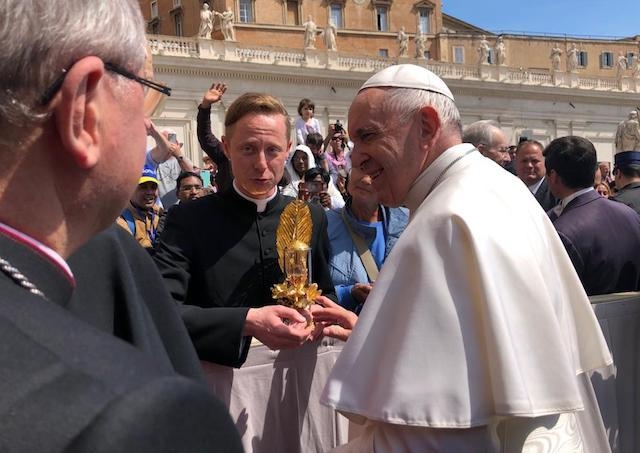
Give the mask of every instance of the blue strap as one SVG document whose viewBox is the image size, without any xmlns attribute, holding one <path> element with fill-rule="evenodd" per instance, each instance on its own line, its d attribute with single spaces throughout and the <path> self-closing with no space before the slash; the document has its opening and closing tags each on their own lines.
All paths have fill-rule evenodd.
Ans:
<svg viewBox="0 0 640 453">
<path fill-rule="evenodd" d="M 132 213 L 128 209 L 124 209 L 121 214 L 121 217 L 125 219 L 129 228 L 131 234 L 135 236 L 135 222 Z"/>
</svg>

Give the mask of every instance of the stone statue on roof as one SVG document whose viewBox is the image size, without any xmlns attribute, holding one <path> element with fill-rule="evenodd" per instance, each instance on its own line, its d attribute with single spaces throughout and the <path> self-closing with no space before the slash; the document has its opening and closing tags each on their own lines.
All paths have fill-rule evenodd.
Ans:
<svg viewBox="0 0 640 453">
<path fill-rule="evenodd" d="M 576 72 L 578 65 L 578 58 L 579 50 L 574 42 L 569 49 L 567 53 L 567 72 Z"/>
<path fill-rule="evenodd" d="M 323 30 L 323 35 L 325 43 L 327 50 L 332 51 L 337 51 L 337 45 L 336 40 L 337 32 L 337 28 L 331 19 L 329 19 L 328 23 L 324 31 Z"/>
<path fill-rule="evenodd" d="M 199 29 L 198 36 L 202 38 L 211 39 L 211 35 L 213 28 L 213 14 L 210 8 L 208 3 L 204 3 L 200 12 L 200 24 Z"/>
<path fill-rule="evenodd" d="M 309 14 L 307 22 L 302 24 L 305 30 L 304 35 L 304 49 L 315 49 L 315 45 L 316 39 L 318 32 L 317 26 L 313 20 L 312 16 Z"/>
<path fill-rule="evenodd" d="M 496 42 L 495 49 L 496 64 L 499 66 L 504 66 L 506 63 L 506 47 L 503 40 L 502 36 L 498 37 Z"/>
<path fill-rule="evenodd" d="M 399 43 L 399 56 L 404 57 L 406 57 L 408 53 L 408 47 L 409 37 L 407 33 L 405 31 L 405 27 L 403 26 L 398 33 L 397 38 L 397 39 Z"/>
<path fill-rule="evenodd" d="M 221 29 L 225 41 L 235 41 L 235 34 L 234 23 L 235 17 L 233 12 L 231 8 L 227 8 L 227 10 L 221 13 L 215 11 L 215 15 L 220 18 L 221 24 Z"/>
<path fill-rule="evenodd" d="M 617 128 L 615 139 L 615 146 L 616 152 L 627 151 L 640 151 L 640 123 L 638 120 L 638 112 L 635 110 L 631 110 L 629 114 L 628 119 L 620 122 Z"/>
<path fill-rule="evenodd" d="M 484 65 L 488 64 L 488 58 L 490 50 L 490 47 L 485 35 L 481 35 L 480 43 L 477 49 L 478 53 L 478 65 Z"/>
<path fill-rule="evenodd" d="M 556 43 L 552 49 L 550 54 L 551 66 L 553 71 L 560 71 L 561 60 L 563 52 L 560 48 L 558 44 Z"/>
</svg>

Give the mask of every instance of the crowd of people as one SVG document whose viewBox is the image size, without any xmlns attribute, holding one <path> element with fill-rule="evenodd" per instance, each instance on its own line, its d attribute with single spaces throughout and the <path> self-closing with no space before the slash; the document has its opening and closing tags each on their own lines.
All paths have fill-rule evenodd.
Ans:
<svg viewBox="0 0 640 453">
<path fill-rule="evenodd" d="M 197 112 L 197 137 L 206 157 L 201 168 L 189 160 L 173 130 L 161 130 L 143 114 L 144 89 L 170 90 L 144 77 L 144 23 L 135 0 L 71 1 L 50 14 L 45 0 L 31 0 L 39 6 L 27 10 L 19 0 L 0 0 L 9 19 L 31 24 L 9 40 L 5 26 L 0 73 L 0 279 L 1 365 L 0 442 L 6 451 L 242 451 L 239 435 L 223 404 L 205 389 L 199 359 L 230 367 L 242 367 L 254 338 L 273 350 L 292 349 L 326 336 L 347 341 L 325 386 L 321 401 L 363 427 L 358 435 L 336 451 L 522 451 L 548 437 L 595 452 L 610 449 L 587 372 L 611 366 L 612 359 L 587 296 L 640 289 L 640 151 L 624 150 L 614 155 L 613 171 L 597 160 L 595 147 L 587 139 L 568 135 L 544 144 L 528 138 L 513 145 L 496 121 L 482 120 L 463 128 L 453 94 L 441 79 L 421 65 L 394 65 L 377 72 L 361 86 L 348 112 L 348 130 L 337 120 L 323 134 L 311 99 L 301 99 L 294 125 L 281 101 L 268 93 L 240 93 L 227 108 L 222 138 L 211 130 L 211 107 L 225 96 L 227 85 L 216 81 L 205 92 Z M 296 198 L 305 201 L 310 213 L 310 278 L 323 292 L 309 309 L 299 310 L 275 303 L 270 289 L 284 279 L 275 238 L 281 215 Z M 35 60 L 43 62 L 28 75 L 17 72 Z M 43 195 L 32 196 L 29 185 L 36 176 Z M 156 143 L 145 153 L 145 136 Z M 34 32 L 45 24 L 47 36 Z"/>
</svg>

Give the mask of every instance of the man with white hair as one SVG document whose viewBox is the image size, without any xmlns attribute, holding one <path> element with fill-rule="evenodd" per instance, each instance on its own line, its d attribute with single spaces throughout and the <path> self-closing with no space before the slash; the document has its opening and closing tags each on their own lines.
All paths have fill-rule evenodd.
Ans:
<svg viewBox="0 0 640 453">
<path fill-rule="evenodd" d="M 472 144 L 479 150 L 481 154 L 504 167 L 512 161 L 509 152 L 510 147 L 506 136 L 500 127 L 499 122 L 492 120 L 481 120 L 471 124 L 464 129 L 462 138 L 463 142 Z"/>
<path fill-rule="evenodd" d="M 144 89 L 148 87 L 168 93 L 168 89 L 141 77 L 145 56 L 144 22 L 136 0 L 70 0 L 55 3 L 45 0 L 0 0 L 0 62 L 0 264 L 0 450 L 8 452 L 111 452 L 240 451 L 238 437 L 226 410 L 197 382 L 177 375 L 172 366 L 134 345 L 140 338 L 125 338 L 96 327 L 71 311 L 69 303 L 78 283 L 66 260 L 99 232 L 112 224 L 134 189 L 143 164 L 147 127 L 143 109 Z M 166 310 L 150 310 L 146 313 L 111 313 L 120 328 L 130 318 L 145 318 L 153 329 L 154 315 L 166 320 L 177 316 L 173 306 L 165 305 Z M 82 304 L 88 312 L 95 304 L 90 292 Z M 133 240 L 124 236 L 123 247 L 137 246 Z M 161 350 L 160 345 L 147 345 L 148 349 Z"/>
<path fill-rule="evenodd" d="M 380 273 L 352 333 L 329 378 L 321 400 L 358 423 L 364 423 L 362 434 L 338 451 L 449 451 L 519 451 L 550 438 L 582 447 L 582 451 L 608 451 L 608 445 L 595 399 L 587 397 L 590 384 L 584 372 L 609 365 L 612 359 L 578 277 L 548 217 L 521 182 L 486 159 L 470 144 L 462 143 L 460 119 L 451 91 L 440 78 L 426 69 L 411 64 L 386 67 L 364 83 L 349 110 L 349 134 L 354 143 L 352 163 L 368 175 L 381 203 L 388 206 L 407 206 L 411 219 Z M 336 308 L 319 298 L 329 308 L 314 310 L 316 323 L 324 311 Z"/>
</svg>

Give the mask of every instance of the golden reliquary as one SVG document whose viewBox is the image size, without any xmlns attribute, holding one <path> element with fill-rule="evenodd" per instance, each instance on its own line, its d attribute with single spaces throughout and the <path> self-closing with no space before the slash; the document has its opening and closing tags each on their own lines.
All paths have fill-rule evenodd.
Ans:
<svg viewBox="0 0 640 453">
<path fill-rule="evenodd" d="M 311 215 L 308 205 L 300 200 L 296 200 L 287 205 L 280 217 L 280 222 L 276 234 L 276 243 L 279 259 L 279 264 L 285 276 L 284 282 L 272 286 L 272 297 L 281 304 L 292 308 L 307 309 L 321 293 L 316 283 L 310 283 L 311 271 L 311 252 L 310 245 L 313 226 Z"/>
</svg>

